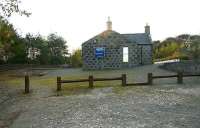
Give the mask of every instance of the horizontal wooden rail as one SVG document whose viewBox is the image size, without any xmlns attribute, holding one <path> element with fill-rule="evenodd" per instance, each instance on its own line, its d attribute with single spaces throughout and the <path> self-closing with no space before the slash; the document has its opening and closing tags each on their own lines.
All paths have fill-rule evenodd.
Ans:
<svg viewBox="0 0 200 128">
<path fill-rule="evenodd" d="M 88 82 L 90 80 L 88 79 L 81 79 L 77 80 L 61 80 L 61 83 L 69 83 L 82 82 Z"/>
<path fill-rule="evenodd" d="M 143 83 L 127 83 L 126 86 L 145 86 L 150 84 L 147 82 Z"/>
<path fill-rule="evenodd" d="M 152 76 L 153 79 L 163 78 L 167 78 L 178 77 L 178 75 L 167 75 L 165 76 Z"/>
<path fill-rule="evenodd" d="M 93 78 L 93 81 L 105 81 L 118 80 L 122 80 L 122 77 L 118 77 L 116 78 Z M 82 82 L 87 82 L 90 80 L 88 79 L 81 79 L 77 80 L 61 80 L 61 83 L 69 83 Z"/>
<path fill-rule="evenodd" d="M 187 75 L 183 75 L 183 77 L 193 77 L 200 76 L 200 74 L 195 74 L 191 75 L 193 74 L 189 74 Z"/>
<path fill-rule="evenodd" d="M 122 77 L 118 77 L 116 78 L 94 78 L 94 81 L 105 81 L 118 80 L 122 80 Z"/>
</svg>

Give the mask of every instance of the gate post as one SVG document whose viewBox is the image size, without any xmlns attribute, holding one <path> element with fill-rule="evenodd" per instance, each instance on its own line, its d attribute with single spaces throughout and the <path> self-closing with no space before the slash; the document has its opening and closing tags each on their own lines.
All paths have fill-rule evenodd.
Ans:
<svg viewBox="0 0 200 128">
<path fill-rule="evenodd" d="M 59 75 L 57 78 L 57 91 L 61 91 L 61 77 Z"/>
<path fill-rule="evenodd" d="M 93 76 L 91 74 L 88 79 L 89 79 L 89 88 L 93 88 Z"/>
<path fill-rule="evenodd" d="M 177 78 L 177 83 L 179 84 L 183 84 L 183 73 L 179 72 L 178 71 Z"/>
<path fill-rule="evenodd" d="M 126 86 L 126 74 L 122 74 L 122 86 Z"/>
<path fill-rule="evenodd" d="M 148 73 L 148 83 L 149 85 L 153 85 L 153 74 L 152 73 Z"/>
</svg>

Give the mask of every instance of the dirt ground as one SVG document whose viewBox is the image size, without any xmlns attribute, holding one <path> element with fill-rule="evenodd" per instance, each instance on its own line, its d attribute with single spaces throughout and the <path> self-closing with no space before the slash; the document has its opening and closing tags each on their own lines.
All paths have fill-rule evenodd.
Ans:
<svg viewBox="0 0 200 128">
<path fill-rule="evenodd" d="M 128 82 L 142 82 L 146 81 L 148 71 L 158 75 L 173 74 L 175 73 L 159 69 L 157 65 L 150 65 L 128 69 L 119 70 L 97 71 L 83 71 L 80 69 L 68 69 L 46 70 L 47 75 L 39 77 L 31 77 L 31 94 L 23 94 L 23 90 L 24 84 L 23 77 L 13 77 L 12 74 L 16 74 L 17 71 L 3 72 L 0 73 L 0 128 L 71 128 L 120 128 L 166 128 L 199 128 L 200 124 L 200 80 L 198 77 L 188 78 L 184 78 L 184 84 L 180 85 L 176 84 L 176 79 L 163 79 L 155 80 L 153 86 L 137 86 L 121 87 L 119 82 L 103 82 L 95 83 L 95 89 L 88 89 L 88 83 L 64 84 L 61 92 L 56 92 L 56 76 L 62 76 L 62 78 L 67 79 L 85 78 L 89 75 L 93 75 L 96 77 L 112 77 L 119 76 L 123 73 L 126 73 L 128 77 Z"/>
</svg>

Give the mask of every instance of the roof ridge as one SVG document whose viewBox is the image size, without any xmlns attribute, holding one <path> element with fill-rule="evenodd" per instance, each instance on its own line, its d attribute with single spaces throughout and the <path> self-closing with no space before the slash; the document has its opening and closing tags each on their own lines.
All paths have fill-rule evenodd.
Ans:
<svg viewBox="0 0 200 128">
<path fill-rule="evenodd" d="M 125 33 L 121 35 L 133 35 L 142 34 L 146 34 L 144 33 Z"/>
</svg>

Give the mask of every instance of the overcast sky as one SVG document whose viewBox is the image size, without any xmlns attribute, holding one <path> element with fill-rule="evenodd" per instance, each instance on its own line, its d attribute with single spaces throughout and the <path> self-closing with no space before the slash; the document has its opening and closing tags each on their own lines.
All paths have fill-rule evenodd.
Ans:
<svg viewBox="0 0 200 128">
<path fill-rule="evenodd" d="M 110 16 L 113 24 L 113 30 L 114 30 L 120 33 L 139 33 L 144 32 L 144 27 L 147 22 L 151 27 L 151 34 L 153 40 L 162 40 L 170 36 L 176 36 L 180 34 L 186 33 L 191 34 L 200 34 L 200 0 L 22 0 L 22 7 L 30 11 L 32 14 L 29 18 L 18 16 L 14 16 L 9 19 L 14 25 L 18 30 L 18 32 L 24 35 L 26 33 L 31 33 L 35 34 L 39 33 L 45 36 L 50 33 L 55 32 L 62 36 L 67 40 L 70 50 L 80 48 L 82 43 L 92 37 L 98 34 L 106 29 L 106 25 L 107 17 Z"/>
</svg>

